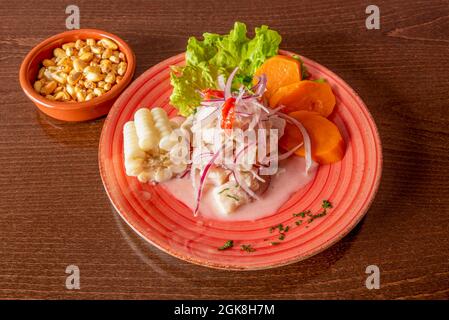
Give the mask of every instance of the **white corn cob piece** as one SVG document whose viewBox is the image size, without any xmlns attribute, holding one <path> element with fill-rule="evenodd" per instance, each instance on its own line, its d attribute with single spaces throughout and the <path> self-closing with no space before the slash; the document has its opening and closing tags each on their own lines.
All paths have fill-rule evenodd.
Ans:
<svg viewBox="0 0 449 320">
<path fill-rule="evenodd" d="M 148 151 L 156 149 L 158 145 L 159 141 L 159 133 L 155 126 L 152 114 L 149 109 L 145 108 L 140 108 L 142 109 L 137 110 L 134 116 L 135 124 L 138 140 L 139 147 L 144 151 Z"/>
</svg>

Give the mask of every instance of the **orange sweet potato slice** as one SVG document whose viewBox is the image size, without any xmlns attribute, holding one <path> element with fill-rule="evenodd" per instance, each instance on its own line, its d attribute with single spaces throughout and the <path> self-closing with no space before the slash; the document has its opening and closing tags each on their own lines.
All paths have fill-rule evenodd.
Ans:
<svg viewBox="0 0 449 320">
<path fill-rule="evenodd" d="M 256 70 L 255 75 L 260 76 L 264 73 L 267 77 L 267 84 L 266 88 L 265 95 L 268 98 L 278 89 L 283 86 L 291 84 L 297 82 L 301 81 L 301 65 L 298 60 L 288 56 L 277 55 L 268 59 Z M 257 83 L 257 77 L 254 77 L 254 82 Z"/>
<path fill-rule="evenodd" d="M 306 129 L 310 137 L 311 141 L 312 159 L 321 164 L 327 164 L 337 162 L 343 158 L 345 151 L 345 144 L 339 130 L 335 124 L 319 114 L 315 112 L 303 111 L 295 111 L 288 115 L 298 120 Z M 279 145 L 286 150 L 290 150 L 302 142 L 303 138 L 298 128 L 294 124 L 287 123 L 284 134 L 279 141 Z M 299 156 L 304 157 L 305 154 L 304 145 L 294 153 Z"/>
<path fill-rule="evenodd" d="M 286 107 L 281 111 L 287 114 L 296 111 L 304 110 L 317 112 L 327 118 L 332 112 L 336 102 L 335 97 L 330 86 L 327 82 L 317 82 L 308 80 L 305 80 L 280 87 L 269 99 L 269 103 L 272 108 L 283 104 Z"/>
</svg>

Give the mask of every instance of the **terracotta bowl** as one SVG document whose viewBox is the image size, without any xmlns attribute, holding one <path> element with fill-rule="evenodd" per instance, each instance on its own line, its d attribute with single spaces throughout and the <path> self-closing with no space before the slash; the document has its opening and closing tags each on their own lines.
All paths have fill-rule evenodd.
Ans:
<svg viewBox="0 0 449 320">
<path fill-rule="evenodd" d="M 132 79 L 135 69 L 135 56 L 133 52 L 126 42 L 117 36 L 101 30 L 91 29 L 80 29 L 65 32 L 55 35 L 45 40 L 33 48 L 27 55 L 21 65 L 19 75 L 21 87 L 25 93 L 35 104 L 41 111 L 50 116 L 57 119 L 67 121 L 82 121 L 94 119 L 102 116 L 108 113 L 114 102 L 120 94 L 128 85 Z M 73 42 L 79 39 L 86 40 L 84 39 L 91 38 L 98 40 L 102 38 L 107 38 L 111 39 L 117 43 L 120 50 L 126 55 L 126 59 L 128 66 L 122 80 L 103 95 L 92 99 L 86 102 L 58 102 L 47 99 L 36 92 L 32 86 L 37 77 L 37 74 L 41 66 L 41 63 L 44 59 L 53 57 L 53 49 L 60 47 L 65 43 L 69 42 Z"/>
</svg>

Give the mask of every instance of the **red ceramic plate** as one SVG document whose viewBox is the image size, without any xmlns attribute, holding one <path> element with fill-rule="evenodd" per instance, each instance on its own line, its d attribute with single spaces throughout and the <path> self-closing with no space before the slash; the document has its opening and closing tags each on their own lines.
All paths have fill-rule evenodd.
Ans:
<svg viewBox="0 0 449 320">
<path fill-rule="evenodd" d="M 353 90 L 341 79 L 328 69 L 309 59 L 304 58 L 305 63 L 314 78 L 323 77 L 330 83 L 336 96 L 337 106 L 330 118 L 339 128 L 347 144 L 347 149 L 343 160 L 336 164 L 320 166 L 314 180 L 304 188 L 299 190 L 273 215 L 254 221 L 243 221 L 235 222 L 211 220 L 200 216 L 195 218 L 189 209 L 161 187 L 139 183 L 136 178 L 126 176 L 124 169 L 122 128 L 126 121 L 131 120 L 135 111 L 142 106 L 161 106 L 173 117 L 177 112 L 169 103 L 171 88 L 169 80 L 169 66 L 184 64 L 184 53 L 163 61 L 145 72 L 121 95 L 112 108 L 105 122 L 100 141 L 99 156 L 100 173 L 107 193 L 117 211 L 136 233 L 162 250 L 174 256 L 193 263 L 214 268 L 241 270 L 263 269 L 281 266 L 305 259 L 324 250 L 345 236 L 361 219 L 368 209 L 377 191 L 381 175 L 382 162 L 381 145 L 375 124 L 365 105 Z M 328 215 L 297 227 L 292 214 L 308 209 L 319 213 L 323 199 L 329 199 L 334 207 Z M 277 232 L 269 233 L 269 227 L 280 224 L 293 226 L 280 242 Z M 230 239 L 234 240 L 234 248 L 222 252 L 216 249 Z M 257 251 L 250 253 L 240 250 L 240 244 L 251 244 Z M 271 241 L 279 241 L 279 245 L 270 245 Z M 285 55 L 293 54 L 282 50 Z"/>
</svg>

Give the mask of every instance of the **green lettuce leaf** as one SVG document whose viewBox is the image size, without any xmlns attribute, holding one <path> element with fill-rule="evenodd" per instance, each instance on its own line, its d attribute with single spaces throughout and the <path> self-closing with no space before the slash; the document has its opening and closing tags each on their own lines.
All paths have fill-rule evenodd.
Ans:
<svg viewBox="0 0 449 320">
<path fill-rule="evenodd" d="M 202 42 L 192 36 L 188 41 L 186 53 L 186 66 L 172 68 L 171 75 L 171 83 L 173 87 L 173 92 L 170 98 L 171 104 L 176 107 L 181 115 L 187 116 L 193 113 L 200 102 L 199 90 L 210 88 L 217 88 L 217 78 L 220 73 L 227 77 L 237 65 L 240 69 L 235 78 L 234 89 L 242 84 L 247 86 L 251 84 L 253 75 L 258 67 L 268 58 L 277 54 L 279 45 L 282 37 L 275 31 L 263 26 L 255 29 L 255 35 L 253 39 L 248 39 L 246 25 L 237 21 L 228 35 L 221 35 L 210 33 L 204 33 Z"/>
</svg>

